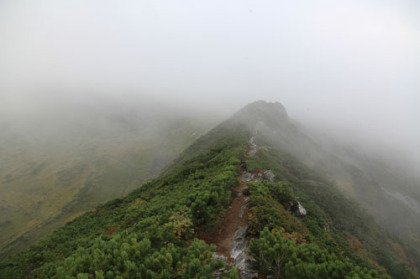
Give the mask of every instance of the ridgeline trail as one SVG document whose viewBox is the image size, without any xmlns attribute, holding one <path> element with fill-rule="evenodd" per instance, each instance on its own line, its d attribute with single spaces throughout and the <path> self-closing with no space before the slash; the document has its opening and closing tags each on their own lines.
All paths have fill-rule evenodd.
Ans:
<svg viewBox="0 0 420 279">
<path fill-rule="evenodd" d="M 232 190 L 232 194 L 236 196 L 227 210 L 223 214 L 218 224 L 209 232 L 198 237 L 203 240 L 209 244 L 214 244 L 217 248 L 216 252 L 224 256 L 228 259 L 231 258 L 231 252 L 234 236 L 237 230 L 241 227 L 247 226 L 248 210 L 246 206 L 246 201 L 245 197 L 242 193 L 243 190 L 247 188 L 246 182 L 238 178 L 240 184 Z"/>
<path fill-rule="evenodd" d="M 258 273 L 254 270 L 252 261 L 248 255 L 247 251 L 249 242 L 249 238 L 247 234 L 248 230 L 248 212 L 249 214 L 248 202 L 249 198 L 243 195 L 243 191 L 248 188 L 246 182 L 253 180 L 254 177 L 241 164 L 239 167 L 242 173 L 238 178 L 238 185 L 232 189 L 232 197 L 234 197 L 230 205 L 222 215 L 216 226 L 210 231 L 197 236 L 208 244 L 214 244 L 216 248 L 215 256 L 221 258 L 225 258 L 228 263 L 237 267 L 240 272 L 241 278 L 258 278 Z M 249 158 L 257 153 L 257 146 L 254 142 L 254 136 L 249 139 L 250 149 L 247 154 Z"/>
</svg>

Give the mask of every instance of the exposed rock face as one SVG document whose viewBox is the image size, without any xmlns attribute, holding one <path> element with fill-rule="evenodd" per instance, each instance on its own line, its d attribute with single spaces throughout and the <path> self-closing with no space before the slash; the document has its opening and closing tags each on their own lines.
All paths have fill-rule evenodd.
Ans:
<svg viewBox="0 0 420 279">
<path fill-rule="evenodd" d="M 258 278 L 258 273 L 255 269 L 254 264 L 254 262 L 249 259 L 245 253 L 242 253 L 238 255 L 238 256 L 235 260 L 235 265 L 240 271 L 241 278 L 245 279 L 249 279 Z"/>
<path fill-rule="evenodd" d="M 258 277 L 258 273 L 255 269 L 252 261 L 249 257 L 246 252 L 247 244 L 247 237 L 248 225 L 243 227 L 239 227 L 235 234 L 234 239 L 232 245 L 231 256 L 234 260 L 234 265 L 239 269 L 241 277 L 242 278 L 250 279 Z"/>
<path fill-rule="evenodd" d="M 240 180 L 247 182 L 251 181 L 252 179 L 253 178 L 251 173 L 247 172 L 245 173 L 240 176 Z"/>
<path fill-rule="evenodd" d="M 305 208 L 299 203 L 301 202 L 297 202 L 297 205 L 296 205 L 292 208 L 293 212 L 294 215 L 299 217 L 302 216 L 306 216 L 307 214 L 307 212 Z"/>
<path fill-rule="evenodd" d="M 245 227 L 239 227 L 235 234 L 232 245 L 231 252 L 231 257 L 235 259 L 239 254 L 243 252 L 246 246 L 247 238 L 246 239 L 248 228 L 248 226 L 243 226 Z"/>
<path fill-rule="evenodd" d="M 245 181 L 243 182 L 255 181 L 257 182 L 262 180 L 266 180 L 272 183 L 273 182 L 274 182 L 275 175 L 274 174 L 271 170 L 264 171 L 264 172 L 261 170 L 255 170 L 251 173 L 247 172 L 242 174 L 240 177 L 240 180 Z"/>
<path fill-rule="evenodd" d="M 264 171 L 264 179 L 272 183 L 274 182 L 275 175 L 274 174 L 271 170 L 266 170 L 268 171 Z"/>
</svg>

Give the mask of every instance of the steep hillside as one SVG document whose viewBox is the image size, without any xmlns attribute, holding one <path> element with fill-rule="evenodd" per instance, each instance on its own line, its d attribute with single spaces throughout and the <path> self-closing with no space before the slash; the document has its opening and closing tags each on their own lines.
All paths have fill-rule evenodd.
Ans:
<svg viewBox="0 0 420 279">
<path fill-rule="evenodd" d="M 328 177 L 296 156 L 300 146 L 315 143 L 301 132 L 288 117 L 282 105 L 259 102 L 250 105 L 196 141 L 158 178 L 147 183 L 124 197 L 110 201 L 75 219 L 26 251 L 0 263 L 0 278 L 102 278 L 213 278 L 251 278 L 258 276 L 282 278 L 420 278 L 418 272 L 419 262 L 409 254 L 402 242 L 379 226 L 358 204 L 356 200 L 345 196 Z M 235 229 L 233 239 L 229 239 Z"/>
<path fill-rule="evenodd" d="M 379 224 L 399 237 L 409 248 L 409 257 L 420 263 L 420 180 L 407 172 L 400 171 L 404 166 L 395 167 L 391 162 L 360 152 L 354 147 L 344 145 L 339 142 L 335 142 L 318 135 L 315 136 L 288 117 L 285 108 L 280 104 L 268 104 L 264 102 L 257 102 L 249 105 L 237 113 L 235 118 L 254 132 L 260 140 L 262 147 L 275 148 L 292 155 L 306 167 L 317 172 L 333 183 L 348 196 L 355 199 Z"/>
<path fill-rule="evenodd" d="M 44 116 L 27 117 L 13 126 L 1 123 L 0 148 L 0 258 L 4 257 L 23 249 L 76 217 L 102 203 L 111 199 L 124 196 L 149 179 L 153 178 L 201 134 L 205 132 L 214 124 L 197 116 L 194 120 L 181 114 L 169 115 L 142 107 L 133 111 L 120 109 L 111 113 L 107 111 L 96 111 L 91 108 L 79 109 L 76 113 L 72 110 L 64 110 L 59 114 L 46 112 Z"/>
<path fill-rule="evenodd" d="M 225 144 L 221 143 L 209 151 L 187 162 L 182 166 L 178 166 L 169 174 L 144 185 L 124 198 L 111 201 L 75 219 L 29 250 L 2 264 L 1 277 L 16 278 L 31 276 L 37 278 L 62 278 L 68 275 L 75 276 L 80 273 L 91 273 L 99 277 L 114 278 L 118 276 L 147 278 L 159 274 L 166 277 L 181 273 L 186 278 L 193 278 L 195 274 L 207 275 L 209 271 L 220 267 L 220 263 L 210 262 L 212 248 L 197 240 L 192 241 L 195 229 L 204 226 L 211 226 L 212 221 L 229 203 L 231 186 L 236 184 L 238 158 L 244 148 L 237 140 L 232 139 Z"/>
</svg>

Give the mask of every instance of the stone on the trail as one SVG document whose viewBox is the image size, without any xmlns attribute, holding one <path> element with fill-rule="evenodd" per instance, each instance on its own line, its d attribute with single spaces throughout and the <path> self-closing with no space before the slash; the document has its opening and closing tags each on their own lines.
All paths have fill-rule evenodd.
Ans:
<svg viewBox="0 0 420 279">
<path fill-rule="evenodd" d="M 258 278 L 258 272 L 256 269 L 254 262 L 247 257 L 246 253 L 242 252 L 243 253 L 239 254 L 235 260 L 235 266 L 239 269 L 241 277 L 241 278 L 246 279 L 251 279 Z"/>
<path fill-rule="evenodd" d="M 239 227 L 237 231 L 235 233 L 232 244 L 231 253 L 231 257 L 235 259 L 240 253 L 244 251 L 245 247 L 246 247 L 248 226 L 242 226 L 244 227 Z"/>
<path fill-rule="evenodd" d="M 241 278 L 251 279 L 258 277 L 258 272 L 255 270 L 253 262 L 249 258 L 246 253 L 247 236 L 248 226 L 239 227 L 234 236 L 231 252 L 231 256 L 234 260 L 234 264 L 240 271 Z"/>
<path fill-rule="evenodd" d="M 224 268 L 220 268 L 220 269 L 214 272 L 213 272 L 212 276 L 213 274 L 213 278 L 218 279 L 220 279 L 224 277 L 228 274 L 228 271 Z"/>
<path fill-rule="evenodd" d="M 245 173 L 240 176 L 240 180 L 244 181 L 248 181 L 247 182 L 252 180 L 252 174 L 247 172 Z"/>
</svg>

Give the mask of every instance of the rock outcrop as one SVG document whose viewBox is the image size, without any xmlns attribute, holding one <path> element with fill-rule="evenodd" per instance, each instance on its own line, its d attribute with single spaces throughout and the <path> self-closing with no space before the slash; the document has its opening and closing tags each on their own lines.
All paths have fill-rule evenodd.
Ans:
<svg viewBox="0 0 420 279">
<path fill-rule="evenodd" d="M 234 265 L 238 268 L 240 272 L 241 278 L 247 279 L 258 278 L 258 272 L 255 270 L 254 263 L 250 258 L 247 253 L 247 244 L 248 240 L 247 238 L 248 226 L 238 228 L 236 232 L 233 240 L 231 252 L 231 256 L 234 260 Z"/>
<path fill-rule="evenodd" d="M 264 179 L 272 183 L 274 182 L 275 175 L 274 174 L 271 170 L 266 170 L 268 171 L 264 171 Z"/>
<path fill-rule="evenodd" d="M 292 211 L 294 215 L 298 217 L 305 216 L 307 215 L 307 211 L 306 210 L 300 203 L 301 202 L 297 202 L 297 204 L 292 207 Z"/>
</svg>

